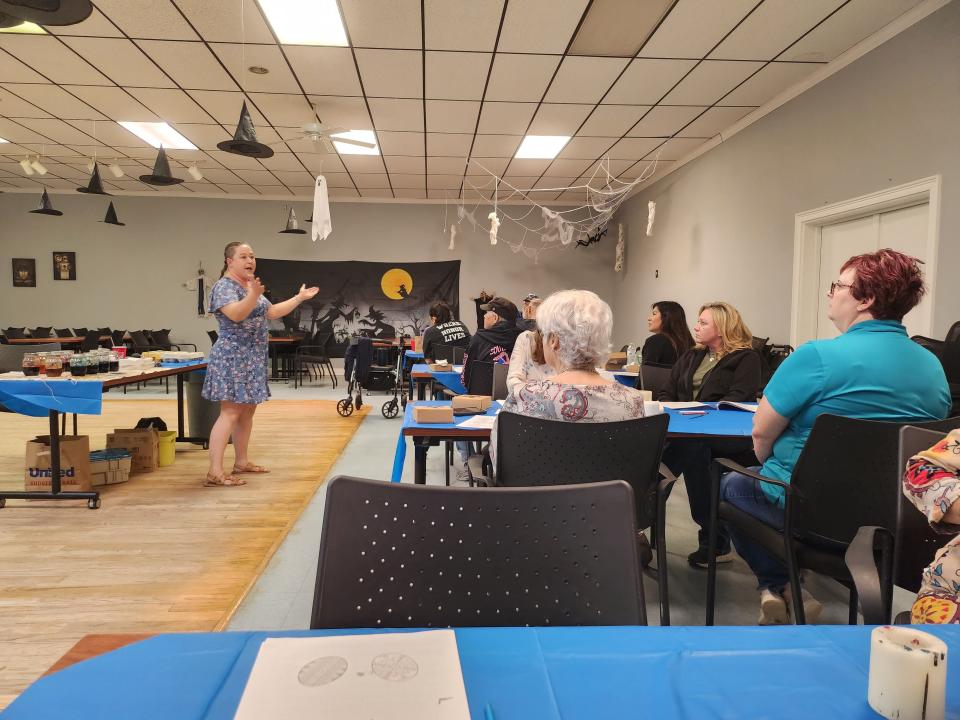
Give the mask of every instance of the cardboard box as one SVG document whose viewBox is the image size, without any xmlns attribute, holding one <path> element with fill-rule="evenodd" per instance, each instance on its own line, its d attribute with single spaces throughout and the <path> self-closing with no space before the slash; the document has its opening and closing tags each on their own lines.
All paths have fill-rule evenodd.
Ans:
<svg viewBox="0 0 960 720">
<path fill-rule="evenodd" d="M 617 352 L 615 353 L 611 353 L 605 366 L 605 369 L 609 371 L 621 369 L 626 363 L 626 352 Z"/>
<path fill-rule="evenodd" d="M 449 363 L 430 363 L 429 366 L 430 370 L 434 372 L 454 372 L 454 366 Z"/>
<path fill-rule="evenodd" d="M 120 483 L 128 481 L 132 462 L 132 456 L 128 451 L 119 449 L 90 452 L 90 466 L 92 485 L 97 486 Z"/>
<path fill-rule="evenodd" d="M 492 397 L 484 395 L 475 395 L 464 394 L 453 397 L 452 402 L 452 407 L 453 411 L 484 412 L 492 405 Z"/>
<path fill-rule="evenodd" d="M 413 411 L 414 422 L 426 424 L 448 424 L 454 422 L 453 409 L 451 406 L 427 406 L 415 405 Z"/>
<path fill-rule="evenodd" d="M 131 469 L 132 474 L 155 471 L 159 466 L 159 432 L 154 428 L 144 428 L 140 429 L 118 429 L 107 435 L 106 444 L 108 449 L 124 448 L 132 454 Z"/>
<path fill-rule="evenodd" d="M 67 436 L 59 437 L 60 447 L 60 463 L 61 489 L 72 491 L 88 491 L 92 489 L 89 460 L 89 436 Z M 24 486 L 26 491 L 50 491 L 52 483 L 50 435 L 36 437 L 26 443 Z"/>
</svg>

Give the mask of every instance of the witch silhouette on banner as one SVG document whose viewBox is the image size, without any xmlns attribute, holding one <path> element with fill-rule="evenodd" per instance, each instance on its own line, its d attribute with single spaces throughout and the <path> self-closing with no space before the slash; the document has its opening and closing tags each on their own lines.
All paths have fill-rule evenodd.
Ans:
<svg viewBox="0 0 960 720">
<path fill-rule="evenodd" d="M 386 317 L 384 313 L 371 305 L 366 316 L 360 319 L 358 325 L 367 327 L 361 329 L 369 331 L 371 337 L 378 338 L 392 338 L 396 336 L 395 328 L 391 325 L 385 322 Z"/>
<path fill-rule="evenodd" d="M 343 296 L 339 295 L 334 299 L 326 313 L 321 318 L 320 313 L 323 309 L 323 304 L 314 306 L 311 318 L 311 335 L 316 332 L 323 333 L 330 333 L 334 337 L 336 344 L 342 344 L 348 341 L 350 336 L 352 327 L 360 317 L 359 310 L 355 307 L 349 313 L 343 310 L 348 305 Z"/>
</svg>

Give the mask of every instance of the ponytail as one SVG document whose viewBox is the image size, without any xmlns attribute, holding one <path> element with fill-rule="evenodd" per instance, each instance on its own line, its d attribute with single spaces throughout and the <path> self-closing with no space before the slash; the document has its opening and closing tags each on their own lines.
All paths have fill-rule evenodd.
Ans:
<svg viewBox="0 0 960 720">
<path fill-rule="evenodd" d="M 234 241 L 227 244 L 224 249 L 224 263 L 220 275 L 222 279 L 226 272 L 228 266 L 227 261 L 228 258 L 232 258 L 235 254 L 236 248 L 244 243 L 238 241 Z"/>
</svg>

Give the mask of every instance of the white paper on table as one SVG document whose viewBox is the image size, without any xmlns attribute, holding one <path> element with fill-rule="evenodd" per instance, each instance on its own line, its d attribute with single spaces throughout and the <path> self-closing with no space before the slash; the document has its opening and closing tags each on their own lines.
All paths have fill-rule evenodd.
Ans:
<svg viewBox="0 0 960 720">
<path fill-rule="evenodd" d="M 235 716 L 236 720 L 259 720 L 270 717 L 298 720 L 302 718 L 332 720 L 470 720 L 455 635 L 451 629 L 421 632 L 321 637 L 267 638 L 261 646 Z"/>
<path fill-rule="evenodd" d="M 463 365 L 452 365 L 452 370 L 457 373 L 462 373 L 463 371 Z"/>
<path fill-rule="evenodd" d="M 710 406 L 704 404 L 704 403 L 693 401 L 679 401 L 675 402 L 661 402 L 664 408 L 677 410 L 694 409 L 711 409 Z"/>
<path fill-rule="evenodd" d="M 458 427 L 462 428 L 479 429 L 492 429 L 496 418 L 496 416 L 486 415 L 475 415 L 462 422 L 458 423 Z"/>
</svg>

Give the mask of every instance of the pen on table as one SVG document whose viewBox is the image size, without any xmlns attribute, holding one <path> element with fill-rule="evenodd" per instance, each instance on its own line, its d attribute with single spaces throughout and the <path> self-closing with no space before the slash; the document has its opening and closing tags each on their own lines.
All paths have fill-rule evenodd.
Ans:
<svg viewBox="0 0 960 720">
<path fill-rule="evenodd" d="M 692 417 L 701 417 L 707 414 L 705 410 L 688 410 L 686 411 L 680 411 L 680 415 Z"/>
<path fill-rule="evenodd" d="M 494 712 L 490 704 L 486 704 L 484 708 L 483 714 L 484 716 L 484 720 L 495 720 Z"/>
</svg>

